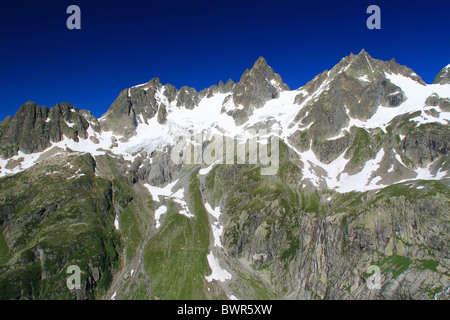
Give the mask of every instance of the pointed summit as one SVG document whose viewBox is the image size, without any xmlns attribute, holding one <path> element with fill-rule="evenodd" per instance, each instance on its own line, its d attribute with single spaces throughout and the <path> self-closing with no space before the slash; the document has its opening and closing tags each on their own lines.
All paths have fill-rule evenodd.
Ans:
<svg viewBox="0 0 450 320">
<path fill-rule="evenodd" d="M 359 53 L 358 56 L 361 55 L 368 55 L 368 54 L 363 47 L 362 49 Z"/>
<path fill-rule="evenodd" d="M 369 53 L 363 48 L 358 54 L 359 55 L 354 56 L 354 58 L 359 59 L 357 58 L 364 59 L 367 64 L 371 64 L 375 61 Z"/>
<path fill-rule="evenodd" d="M 367 51 L 366 52 L 364 48 L 355 56 L 354 55 L 354 59 L 364 61 L 365 64 L 370 64 L 373 60 L 373 59 Z"/>
<path fill-rule="evenodd" d="M 286 90 L 290 90 L 288 86 L 283 82 L 279 74 L 275 73 L 275 72 L 268 64 L 264 57 L 260 56 L 256 61 L 253 66 L 250 70 L 247 69 L 242 75 L 239 83 L 245 83 L 250 81 L 255 85 L 262 83 L 269 82 L 273 86 L 277 87 L 281 91 Z"/>
<path fill-rule="evenodd" d="M 278 74 L 268 65 L 266 60 L 262 57 L 259 57 L 250 70 L 247 69 L 242 75 L 240 80 L 233 88 L 233 102 L 237 107 L 237 109 L 229 113 L 235 120 L 237 124 L 241 124 L 245 122 L 253 112 L 253 109 L 261 107 L 268 101 L 279 97 L 280 92 L 287 90 L 290 90 L 288 85 L 283 82 L 279 74 Z"/>
<path fill-rule="evenodd" d="M 250 70 L 248 69 L 243 73 L 241 77 L 240 82 L 242 82 L 244 77 L 254 76 L 258 76 L 260 75 L 267 78 L 273 78 L 273 77 L 275 73 L 273 69 L 268 65 L 266 60 L 261 55 L 255 62 Z"/>
<path fill-rule="evenodd" d="M 375 78 L 380 81 L 385 78 L 385 74 L 400 74 L 406 77 L 408 77 L 424 85 L 426 85 L 421 78 L 412 70 L 399 64 L 393 59 L 386 61 L 375 59 L 363 48 L 357 55 L 351 54 L 348 56 L 343 58 L 337 65 L 332 68 L 329 73 L 331 77 L 335 76 L 343 72 L 348 75 L 356 79 L 362 80 L 368 83 L 375 80 Z"/>
<path fill-rule="evenodd" d="M 332 78 L 339 75 L 339 74 L 344 73 L 357 79 L 361 77 L 372 76 L 374 72 L 379 71 L 379 67 L 374 59 L 363 49 L 356 55 L 352 53 L 344 58 L 336 65 L 330 70 L 329 74 Z"/>
<path fill-rule="evenodd" d="M 271 67 L 267 64 L 267 62 L 264 57 L 260 56 L 254 64 L 253 68 L 252 69 L 269 68 Z"/>
</svg>

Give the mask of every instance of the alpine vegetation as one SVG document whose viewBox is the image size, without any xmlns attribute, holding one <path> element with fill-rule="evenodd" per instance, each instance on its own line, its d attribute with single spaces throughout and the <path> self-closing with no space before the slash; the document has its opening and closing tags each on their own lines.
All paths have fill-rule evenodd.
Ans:
<svg viewBox="0 0 450 320">
<path fill-rule="evenodd" d="M 98 119 L 88 110 L 81 110 L 67 102 L 49 108 L 30 101 L 21 106 L 15 116 L 5 118 L 0 125 L 0 299 L 388 299 L 448 299 L 450 284 L 450 186 L 449 130 L 450 112 L 450 89 L 449 66 L 439 71 L 433 84 L 427 84 L 412 70 L 395 62 L 376 60 L 363 50 L 345 57 L 330 70 L 325 70 L 301 88 L 291 89 L 261 56 L 235 83 L 232 79 L 199 91 L 187 86 L 176 88 L 157 79 L 121 91 L 106 113 Z"/>
</svg>

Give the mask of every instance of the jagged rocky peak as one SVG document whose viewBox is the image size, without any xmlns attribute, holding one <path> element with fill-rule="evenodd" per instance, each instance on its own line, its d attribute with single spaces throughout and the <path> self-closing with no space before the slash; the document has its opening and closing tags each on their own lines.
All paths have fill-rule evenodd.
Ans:
<svg viewBox="0 0 450 320">
<path fill-rule="evenodd" d="M 199 92 L 199 96 L 201 99 L 205 97 L 210 98 L 214 95 L 218 93 L 222 94 L 231 92 L 235 84 L 235 82 L 231 79 L 229 79 L 226 84 L 221 80 L 220 80 L 218 85 L 214 85 Z"/>
<path fill-rule="evenodd" d="M 220 79 L 219 84 L 218 89 L 220 93 L 225 93 L 230 92 L 233 88 L 235 84 L 235 82 L 231 79 L 229 79 L 225 85 Z"/>
<path fill-rule="evenodd" d="M 343 73 L 358 80 L 367 82 L 372 81 L 378 81 L 385 78 L 385 74 L 399 74 L 412 79 L 424 85 L 426 83 L 414 71 L 407 67 L 399 64 L 393 58 L 389 61 L 384 61 L 372 58 L 368 52 L 362 49 L 359 54 L 355 55 L 352 53 L 348 56 L 343 58 L 328 74 L 332 77 Z"/>
<path fill-rule="evenodd" d="M 51 142 L 58 142 L 62 140 L 64 136 L 75 141 L 79 141 L 79 137 L 83 138 L 87 138 L 87 130 L 89 127 L 89 122 L 83 114 L 88 115 L 86 110 L 81 111 L 69 103 L 59 103 L 50 109 L 45 106 L 39 106 L 35 103 L 30 101 L 22 105 L 14 117 L 7 117 L 0 124 L 0 155 L 4 158 L 9 158 L 15 155 L 20 151 L 26 154 L 43 151 L 51 145 Z"/>
<path fill-rule="evenodd" d="M 129 95 L 131 96 L 137 92 L 142 91 L 149 91 L 147 90 L 156 91 L 160 89 L 161 89 L 162 85 L 159 79 L 160 78 L 154 78 L 149 81 L 149 82 L 138 85 L 130 88 L 128 94 Z"/>
<path fill-rule="evenodd" d="M 293 121 L 299 125 L 299 133 L 302 137 L 301 141 L 293 141 L 301 151 L 309 149 L 311 142 L 316 152 L 326 154 L 322 140 L 338 136 L 343 137 L 333 145 L 337 149 L 330 153 L 337 156 L 348 147 L 352 134 L 346 135 L 349 124 L 353 121 L 370 121 L 380 106 L 384 107 L 395 108 L 399 106 L 408 98 L 403 90 L 389 79 L 390 75 L 397 74 L 410 78 L 422 84 L 422 80 L 412 70 L 398 64 L 393 60 L 386 62 L 372 58 L 364 49 L 358 55 L 351 54 L 343 59 L 329 71 L 324 71 L 303 87 L 299 89 L 299 93 L 294 100 L 296 104 L 305 104 Z M 304 127 L 308 128 L 307 132 L 302 131 Z"/>
<path fill-rule="evenodd" d="M 237 124 L 243 124 L 249 117 L 255 108 L 260 108 L 268 101 L 279 97 L 280 91 L 290 90 L 289 86 L 283 82 L 279 74 L 275 73 L 273 69 L 269 66 L 264 58 L 260 57 L 249 71 L 248 68 L 242 75 L 239 82 L 232 88 L 232 99 L 225 99 L 224 104 L 224 110 L 233 117 Z M 233 103 L 231 109 L 229 105 L 231 102 Z"/>
<path fill-rule="evenodd" d="M 169 103 L 173 102 L 176 98 L 178 93 L 178 91 L 175 86 L 174 86 L 170 84 L 166 84 L 164 87 L 163 95 L 167 98 L 168 102 Z"/>
<path fill-rule="evenodd" d="M 306 101 L 307 95 L 315 97 L 308 103 L 314 107 L 308 118 L 303 119 L 303 124 L 314 123 L 313 127 L 317 126 L 317 134 L 329 136 L 341 131 L 339 127 L 346 124 L 347 115 L 353 118 L 365 121 L 371 118 L 375 113 L 379 106 L 396 108 L 407 99 L 402 89 L 391 82 L 388 75 L 393 74 L 399 74 L 424 84 L 421 78 L 410 69 L 400 65 L 393 60 L 387 62 L 374 59 L 363 49 L 358 55 L 351 54 L 343 59 L 329 71 L 325 71 L 304 86 L 295 99 L 295 103 L 300 104 Z M 296 118 L 301 120 L 308 109 L 304 109 L 302 113 Z M 323 123 L 323 127 L 317 125 L 328 118 L 330 123 Z"/>
<path fill-rule="evenodd" d="M 172 102 L 177 107 L 191 109 L 195 108 L 203 97 L 206 91 L 198 92 L 193 87 L 183 86 L 178 90 L 175 86 L 168 84 L 162 85 L 159 78 L 155 78 L 146 83 L 122 90 L 122 91 L 106 113 L 101 117 L 101 126 L 103 130 L 112 131 L 127 138 L 135 134 L 135 130 L 139 123 L 147 123 L 152 118 L 157 116 L 157 121 L 162 124 L 166 122 L 167 109 Z"/>
<path fill-rule="evenodd" d="M 125 136 L 130 135 L 134 132 L 137 124 L 135 114 L 132 103 L 131 98 L 129 94 L 129 89 L 123 89 L 119 94 L 106 113 L 100 118 L 100 122 L 102 130 L 107 131 L 111 131 Z"/>
<path fill-rule="evenodd" d="M 134 134 L 137 125 L 139 121 L 145 121 L 155 116 L 158 112 L 162 104 L 156 99 L 156 95 L 163 87 L 159 79 L 158 78 L 154 78 L 147 83 L 122 90 L 107 112 L 101 117 L 101 126 L 103 130 L 112 131 L 123 136 L 128 137 Z"/>
<path fill-rule="evenodd" d="M 449 64 L 440 71 L 436 77 L 433 82 L 433 84 L 449 84 L 450 82 L 450 64 Z"/>
<path fill-rule="evenodd" d="M 290 89 L 267 63 L 265 59 L 260 57 L 251 69 L 244 72 L 238 84 L 230 79 L 225 83 L 221 81 L 217 84 L 198 92 L 193 87 L 183 86 L 178 90 L 170 84 L 162 85 L 157 77 L 147 83 L 123 90 L 105 114 L 101 117 L 101 127 L 105 130 L 112 131 L 125 137 L 129 137 L 133 135 L 138 124 L 147 121 L 157 115 L 158 123 L 165 123 L 168 105 L 174 103 L 179 108 L 194 109 L 204 97 L 209 98 L 218 93 L 230 93 L 230 97 L 223 102 L 231 103 L 231 107 L 227 111 L 239 124 L 246 121 L 254 108 L 258 108 L 262 106 L 269 100 L 279 97 L 279 92 Z"/>
<path fill-rule="evenodd" d="M 374 59 L 363 49 L 362 49 L 359 54 L 355 55 L 352 53 L 348 56 L 343 58 L 330 72 L 331 75 L 342 73 L 350 74 L 356 77 L 366 75 L 371 75 L 377 69 L 375 63 Z"/>
<path fill-rule="evenodd" d="M 263 57 L 259 57 L 250 70 L 246 70 L 241 77 L 241 78 L 234 91 L 237 93 L 241 92 L 242 89 L 246 90 L 255 91 L 261 89 L 272 89 L 270 93 L 274 93 L 271 98 L 275 98 L 280 91 L 290 90 L 289 86 L 283 82 L 280 75 L 276 73 L 267 63 L 267 62 Z M 259 101 L 248 101 L 252 103 L 257 107 L 261 106 Z M 268 92 L 261 91 L 267 96 Z"/>
<path fill-rule="evenodd" d="M 177 104 L 176 102 L 177 107 L 184 107 L 191 110 L 195 107 L 197 106 L 201 99 L 200 98 L 199 94 L 194 88 L 186 86 L 182 86 L 184 87 L 181 87 L 178 93 L 177 100 Z"/>
<path fill-rule="evenodd" d="M 305 95 L 305 91 L 309 94 L 314 94 L 320 89 L 326 89 L 326 85 L 330 83 L 334 80 L 338 80 L 344 77 L 350 79 L 356 80 L 363 83 L 368 83 L 376 80 L 376 78 L 384 77 L 383 70 L 377 62 L 377 60 L 373 59 L 363 48 L 359 54 L 355 55 L 353 53 L 343 58 L 330 70 L 326 70 L 319 74 L 305 85 L 300 91 L 303 91 L 296 97 L 296 103 L 300 104 L 304 101 Z"/>
</svg>

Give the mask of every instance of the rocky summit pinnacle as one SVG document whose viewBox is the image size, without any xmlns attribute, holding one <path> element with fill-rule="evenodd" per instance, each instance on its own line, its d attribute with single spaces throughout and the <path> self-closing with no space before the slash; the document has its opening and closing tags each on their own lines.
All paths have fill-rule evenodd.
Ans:
<svg viewBox="0 0 450 320">
<path fill-rule="evenodd" d="M 279 75 L 275 73 L 273 69 L 269 66 L 264 58 L 260 57 L 249 71 L 248 68 L 242 75 L 239 82 L 234 86 L 232 94 L 232 102 L 237 107 L 228 109 L 228 114 L 234 118 L 237 124 L 241 124 L 245 122 L 253 112 L 253 110 L 261 107 L 268 101 L 279 97 L 279 92 L 290 90 L 288 85 L 284 83 Z"/>
<path fill-rule="evenodd" d="M 260 56 L 255 62 L 253 67 L 251 68 L 256 70 L 259 69 L 266 69 L 270 68 L 266 61 L 264 57 Z"/>
<path fill-rule="evenodd" d="M 107 112 L 98 120 L 89 112 L 64 103 L 49 108 L 27 101 L 13 117 L 7 117 L 0 125 L 0 299 L 313 299 L 450 299 L 449 223 L 450 179 L 450 84 L 446 79 L 449 67 L 443 69 L 435 84 L 427 84 L 413 71 L 393 60 L 381 62 L 362 50 L 341 59 L 332 69 L 323 71 L 302 87 L 292 91 L 262 57 L 243 73 L 238 83 L 229 80 L 199 91 L 186 85 L 178 89 L 155 78 L 146 83 L 122 90 Z M 67 288 L 67 269 L 76 265 L 81 271 L 81 290 Z M 250 146 L 256 142 L 259 154 L 270 153 L 270 157 L 254 161 Z M 378 267 L 381 279 L 370 277 L 374 267 Z M 379 282 L 379 289 L 370 288 L 374 280 Z M 274 169 L 268 175 L 263 172 L 270 166 Z"/>
</svg>

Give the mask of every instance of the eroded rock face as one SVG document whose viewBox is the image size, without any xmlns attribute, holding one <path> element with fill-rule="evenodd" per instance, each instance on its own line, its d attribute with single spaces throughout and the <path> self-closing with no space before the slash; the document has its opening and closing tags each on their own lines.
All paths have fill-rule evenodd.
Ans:
<svg viewBox="0 0 450 320">
<path fill-rule="evenodd" d="M 341 128 L 347 126 L 349 117 L 365 121 L 371 118 L 380 106 L 396 108 L 406 100 L 404 92 L 386 78 L 385 72 L 401 72 L 406 75 L 410 75 L 412 71 L 404 68 L 392 61 L 388 63 L 373 59 L 364 50 L 356 56 L 352 55 L 341 60 L 331 71 L 322 73 L 307 84 L 304 88 L 309 94 L 316 93 L 318 97 L 312 103 L 301 111 L 295 120 L 302 120 L 302 124 L 306 125 L 312 123 L 311 129 L 315 137 L 331 137 L 339 132 Z M 306 99 L 305 93 L 299 93 L 295 101 L 298 105 Z"/>
<path fill-rule="evenodd" d="M 408 136 L 407 136 L 403 142 L 403 151 L 408 158 L 413 159 L 415 166 L 422 167 L 427 165 L 435 160 L 448 154 L 450 135 L 448 131 L 445 127 L 437 126 L 433 126 L 423 130 L 413 132 Z"/>
<path fill-rule="evenodd" d="M 152 164 L 145 169 L 147 174 L 141 175 L 142 181 L 148 181 L 152 185 L 158 186 L 163 185 L 168 182 L 172 181 L 177 174 L 181 168 L 181 165 L 176 165 L 171 161 L 170 157 L 170 153 L 162 152 L 154 152 L 152 159 Z"/>
<path fill-rule="evenodd" d="M 346 158 L 353 157 L 354 161 L 346 167 L 346 172 L 354 174 L 360 171 L 364 166 L 367 160 L 372 159 L 381 148 L 388 150 L 399 147 L 399 152 L 405 155 L 410 161 L 412 167 L 422 167 L 440 157 L 445 157 L 447 153 L 447 142 L 448 138 L 444 128 L 437 124 L 431 124 L 415 129 L 416 123 L 407 121 L 410 117 L 403 115 L 393 122 L 390 127 L 392 132 L 408 136 L 402 143 L 402 147 L 398 146 L 392 137 L 378 130 L 370 130 L 364 136 L 364 143 L 360 142 L 361 136 L 355 135 L 358 131 L 350 128 L 350 121 L 370 121 L 380 106 L 391 108 L 397 108 L 408 98 L 401 88 L 393 84 L 386 75 L 393 74 L 400 75 L 414 80 L 421 84 L 425 85 L 421 78 L 410 69 L 398 64 L 393 60 L 386 62 L 374 59 L 363 50 L 357 55 L 351 55 L 341 60 L 332 70 L 324 72 L 305 85 L 295 99 L 294 103 L 305 105 L 294 119 L 293 124 L 298 126 L 299 130 L 290 137 L 290 142 L 302 152 L 312 147 L 317 157 L 325 163 L 329 163 L 346 150 Z M 441 108 L 436 110 L 431 109 L 425 112 L 437 118 L 440 111 L 448 110 L 449 104 L 448 99 L 442 99 L 436 93 L 426 99 L 426 106 L 435 106 Z M 370 146 L 365 151 L 354 154 L 352 150 L 358 150 L 357 145 L 365 145 Z"/>
<path fill-rule="evenodd" d="M 266 60 L 261 57 L 255 62 L 253 68 L 244 72 L 239 82 L 233 86 L 232 93 L 232 100 L 237 109 L 227 111 L 235 120 L 237 124 L 241 124 L 245 122 L 252 113 L 255 108 L 260 108 L 268 101 L 279 97 L 279 93 L 284 90 L 289 90 L 289 88 L 282 80 L 280 75 L 276 74 L 272 68 L 268 66 Z"/>
<path fill-rule="evenodd" d="M 79 141 L 79 138 L 87 139 L 87 130 L 89 127 L 89 123 L 81 112 L 69 103 L 60 103 L 50 109 L 44 106 L 41 107 L 33 102 L 26 102 L 19 110 L 13 118 L 7 117 L 0 125 L 0 155 L 4 158 L 8 158 L 16 155 L 19 150 L 27 154 L 42 151 L 49 147 L 52 142 L 58 142 L 62 140 L 64 136 L 75 141 Z M 85 111 L 84 115 L 89 115 Z"/>
<path fill-rule="evenodd" d="M 439 191 L 439 184 L 430 183 L 423 186 L 426 196 L 417 198 L 413 187 L 403 184 L 385 188 L 378 192 L 356 194 L 322 194 L 308 188 L 299 188 L 274 179 L 264 182 L 249 174 L 248 168 L 234 168 L 219 166 L 214 173 L 214 186 L 205 190 L 207 201 L 222 203 L 224 230 L 222 240 L 227 257 L 244 260 L 253 267 L 261 277 L 270 269 L 271 286 L 278 292 L 289 292 L 292 299 L 432 299 L 436 288 L 445 287 L 449 280 L 443 271 L 448 269 L 448 247 L 445 243 L 445 231 L 448 227 L 446 209 L 441 207 L 447 201 L 447 197 Z M 381 268 L 380 288 L 371 290 L 368 268 L 373 265 Z M 216 195 L 222 195 L 226 200 L 218 201 Z M 290 187 L 298 198 L 292 198 Z M 242 289 L 242 295 L 249 292 Z M 225 188 L 230 183 L 233 188 Z"/>
<path fill-rule="evenodd" d="M 132 136 L 138 124 L 136 117 L 138 116 L 142 116 L 144 121 L 153 117 L 158 113 L 159 105 L 155 98 L 156 92 L 161 89 L 162 86 L 157 77 L 148 82 L 145 86 L 141 86 L 122 90 L 117 99 L 113 103 L 106 114 L 103 117 L 101 124 L 102 130 L 107 131 L 112 131 L 126 137 Z"/>
<path fill-rule="evenodd" d="M 433 82 L 433 84 L 446 84 L 450 83 L 450 65 L 448 65 L 440 71 L 436 77 Z"/>
<path fill-rule="evenodd" d="M 439 107 L 442 111 L 446 112 L 450 112 L 450 99 L 448 98 L 441 98 L 436 94 L 434 93 L 428 97 L 425 103 L 428 106 L 435 106 Z"/>
<path fill-rule="evenodd" d="M 200 101 L 200 98 L 197 92 L 194 88 L 190 88 L 190 87 L 185 86 L 180 89 L 180 90 L 177 97 L 177 107 L 184 107 L 191 110 L 196 106 L 197 106 Z"/>
</svg>

